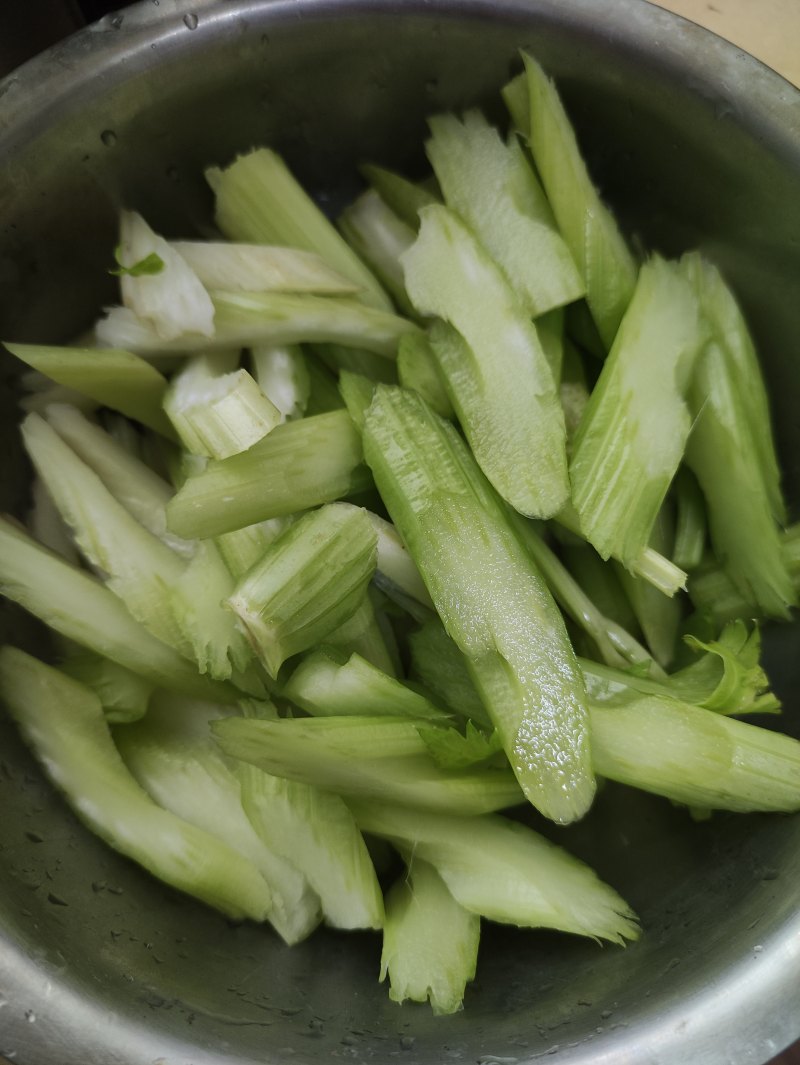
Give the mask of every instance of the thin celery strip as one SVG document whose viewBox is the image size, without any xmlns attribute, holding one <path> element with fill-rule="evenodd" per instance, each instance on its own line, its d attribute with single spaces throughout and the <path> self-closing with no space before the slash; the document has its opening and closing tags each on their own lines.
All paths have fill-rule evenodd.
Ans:
<svg viewBox="0 0 800 1065">
<path fill-rule="evenodd" d="M 460 905 L 453 897 L 435 869 L 427 862 L 414 858 L 410 863 L 407 874 L 399 878 L 387 894 L 380 977 L 383 982 L 388 975 L 390 983 L 389 998 L 399 1004 L 405 1001 L 430 1002 L 435 1016 L 456 1013 L 462 1006 L 466 984 L 475 977 L 480 931 L 480 918 Z"/>
<path fill-rule="evenodd" d="M 392 297 L 395 303 L 404 313 L 414 315 L 414 310 L 406 292 L 400 257 L 414 242 L 416 235 L 416 227 L 412 228 L 391 209 L 373 188 L 363 193 L 343 211 L 338 220 L 339 229 L 352 248 L 370 267 Z"/>
<path fill-rule="evenodd" d="M 536 330 L 492 259 L 454 213 L 443 207 L 425 208 L 418 240 L 404 257 L 407 289 L 420 313 L 437 315 L 446 321 L 436 323 L 429 333 L 431 347 L 451 401 L 478 462 L 500 495 L 519 511 L 530 516 L 550 517 L 565 504 L 568 492 L 564 421 L 555 383 Z M 504 351 L 502 360 L 496 359 L 498 349 Z"/>
<path fill-rule="evenodd" d="M 676 565 L 687 571 L 696 570 L 701 564 L 705 554 L 707 538 L 707 515 L 701 490 L 696 478 L 687 467 L 681 467 L 674 482 L 676 515 L 674 543 L 671 556 Z"/>
<path fill-rule="evenodd" d="M 420 573 L 395 527 L 389 522 L 374 513 L 367 512 L 377 536 L 377 565 L 376 582 L 388 595 L 392 589 L 400 591 L 405 597 L 409 597 L 430 611 L 434 610 L 434 606 Z"/>
<path fill-rule="evenodd" d="M 80 556 L 70 529 L 60 513 L 45 485 L 38 477 L 34 477 L 31 489 L 31 506 L 28 513 L 26 524 L 33 538 L 72 565 L 80 566 Z"/>
<path fill-rule="evenodd" d="M 283 245 L 317 253 L 327 264 L 359 287 L 363 301 L 379 308 L 389 309 L 390 303 L 378 282 L 293 176 L 280 156 L 270 149 L 262 148 L 240 156 L 225 169 L 212 168 L 205 173 L 215 196 L 215 219 L 222 233 L 231 240 Z"/>
<path fill-rule="evenodd" d="M 285 531 L 294 519 L 291 514 L 283 517 L 271 519 L 221 534 L 215 538 L 215 544 L 225 564 L 233 577 L 238 580 L 262 557 L 267 547 Z"/>
<path fill-rule="evenodd" d="M 14 647 L 0 649 L 0 695 L 51 780 L 62 791 L 73 810 L 101 839 L 170 885 L 198 898 L 234 918 L 265 919 L 272 906 L 271 892 L 256 868 L 228 845 L 157 806 L 132 778 L 114 746 L 98 697 L 86 687 Z"/>
<path fill-rule="evenodd" d="M 464 220 L 499 266 L 520 304 L 530 316 L 535 317 L 584 296 L 585 287 L 564 239 L 558 231 L 545 195 L 518 142 L 514 139 L 507 144 L 479 111 L 465 112 L 462 121 L 452 114 L 437 115 L 429 119 L 431 136 L 426 143 L 426 151 L 444 195 L 445 203 Z"/>
<path fill-rule="evenodd" d="M 390 626 L 382 619 L 376 607 L 380 593 L 370 586 L 363 595 L 359 604 L 352 616 L 325 636 L 326 643 L 346 654 L 356 654 L 372 666 L 391 677 L 396 677 L 400 669 L 400 658 L 396 640 Z"/>
<path fill-rule="evenodd" d="M 251 354 L 254 376 L 260 388 L 280 412 L 282 422 L 304 416 L 310 392 L 310 379 L 304 354 L 299 346 L 276 346 L 256 345 L 251 348 Z"/>
<path fill-rule="evenodd" d="M 517 133 L 528 136 L 530 127 L 530 113 L 528 88 L 526 75 L 524 71 L 510 80 L 501 90 L 502 97 L 510 116 L 512 129 Z"/>
<path fill-rule="evenodd" d="M 329 295 L 354 294 L 360 290 L 360 286 L 332 268 L 316 253 L 296 248 L 251 243 L 176 241 L 170 245 L 193 270 L 205 287 L 212 289 L 251 291 L 304 292 Z"/>
<path fill-rule="evenodd" d="M 362 174 L 391 209 L 409 226 L 416 230 L 419 225 L 419 210 L 441 201 L 424 185 L 412 181 L 389 169 L 371 164 L 363 164 L 360 169 Z"/>
<path fill-rule="evenodd" d="M 536 326 L 542 348 L 551 370 L 554 380 L 558 387 L 563 410 L 562 367 L 564 356 L 564 307 L 557 307 L 546 313 L 540 315 L 536 322 Z"/>
<path fill-rule="evenodd" d="M 170 438 L 174 438 L 174 432 L 161 406 L 167 386 L 166 379 L 155 368 L 131 352 L 114 348 L 79 348 L 5 343 L 6 348 L 15 356 L 60 384 L 90 397 L 101 405 L 109 407 Z"/>
<path fill-rule="evenodd" d="M 639 927 L 634 913 L 621 897 L 582 862 L 522 824 L 495 815 L 460 819 L 436 813 L 411 811 L 382 803 L 350 802 L 361 830 L 389 839 L 407 853 L 433 865 L 456 900 L 469 911 L 497 921 L 525 927 L 548 927 L 623 944 L 625 940 L 639 938 Z"/>
<path fill-rule="evenodd" d="M 482 726 L 490 726 L 490 719 L 471 678 L 465 657 L 447 633 L 438 618 L 431 618 L 408 637 L 413 672 L 443 705 Z"/>
<path fill-rule="evenodd" d="M 530 56 L 523 54 L 528 92 L 529 124 L 525 131 L 537 169 L 557 222 L 586 286 L 588 305 L 606 348 L 610 348 L 634 290 L 636 279 L 636 264 L 611 213 L 598 196 L 579 149 L 572 126 L 554 85 Z"/>
<path fill-rule="evenodd" d="M 189 478 L 167 506 L 169 528 L 180 536 L 206 538 L 272 518 L 296 513 L 333 500 L 367 486 L 370 482 L 362 465 L 363 455 L 359 434 L 346 411 L 333 411 L 280 425 L 247 452 L 219 461 L 211 461 L 204 470 Z"/>
<path fill-rule="evenodd" d="M 445 418 L 453 418 L 455 414 L 453 407 L 437 367 L 436 359 L 427 338 L 420 334 L 410 334 L 401 338 L 398 348 L 397 367 L 399 382 L 403 387 L 417 391 L 436 413 Z"/>
<path fill-rule="evenodd" d="M 108 659 L 90 652 L 78 651 L 68 656 L 60 665 L 61 671 L 92 690 L 100 700 L 106 721 L 111 724 L 132 722 L 140 719 L 145 715 L 154 687 L 151 681 Z"/>
<path fill-rule="evenodd" d="M 560 555 L 567 569 L 603 615 L 613 621 L 634 636 L 638 634 L 638 624 L 628 599 L 623 590 L 614 567 L 603 561 L 590 545 L 583 543 L 564 544 L 560 548 Z"/>
<path fill-rule="evenodd" d="M 375 387 L 375 382 L 365 375 L 348 370 L 342 370 L 339 376 L 338 388 L 348 412 L 354 423 L 361 431 L 365 414 L 371 402 Z"/>
</svg>

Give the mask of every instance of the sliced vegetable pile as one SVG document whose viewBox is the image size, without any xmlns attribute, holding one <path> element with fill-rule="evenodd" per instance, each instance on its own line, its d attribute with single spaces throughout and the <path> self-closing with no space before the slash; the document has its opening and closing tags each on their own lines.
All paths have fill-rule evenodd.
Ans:
<svg viewBox="0 0 800 1065">
<path fill-rule="evenodd" d="M 258 149 L 206 175 L 215 195 L 220 242 L 167 241 L 134 212 L 123 211 L 117 261 L 122 305 L 107 310 L 88 339 L 69 347 L 6 345 L 25 364 L 22 434 L 35 474 L 29 527 L 0 518 L 1 589 L 54 631 L 57 669 L 12 646 L 0 650 L 0 693 L 43 766 L 80 817 L 107 842 L 170 884 L 235 917 L 269 922 L 291 944 L 318 926 L 383 929 L 382 971 L 394 1000 L 429 1000 L 436 1013 L 458 1010 L 476 965 L 480 918 L 624 942 L 640 934 L 628 904 L 584 864 L 501 810 L 528 804 L 561 825 L 589 811 L 599 778 L 609 778 L 704 812 L 800 809 L 800 742 L 733 716 L 780 710 L 760 662 L 758 618 L 787 618 L 800 585 L 800 532 L 786 522 L 764 384 L 743 316 L 719 272 L 697 252 L 637 262 L 592 184 L 554 86 L 527 55 L 524 72 L 503 90 L 513 121 L 507 138 L 477 111 L 433 116 L 426 149 L 434 174 L 420 184 L 373 165 L 363 169 L 369 188 L 332 225 L 272 150 Z"/>
</svg>

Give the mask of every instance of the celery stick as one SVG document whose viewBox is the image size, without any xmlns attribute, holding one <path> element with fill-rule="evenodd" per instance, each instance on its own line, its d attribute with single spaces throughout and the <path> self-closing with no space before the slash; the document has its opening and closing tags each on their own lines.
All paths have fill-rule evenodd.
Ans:
<svg viewBox="0 0 800 1065">
<path fill-rule="evenodd" d="M 393 632 L 388 624 L 382 624 L 375 607 L 374 599 L 379 594 L 369 587 L 362 597 L 358 606 L 350 618 L 326 635 L 325 641 L 336 649 L 346 654 L 357 654 L 369 664 L 390 677 L 396 677 L 400 667 L 399 653 Z"/>
<path fill-rule="evenodd" d="M 262 558 L 239 582 L 226 602 L 238 617 L 271 676 L 275 678 L 282 663 L 292 655 L 308 649 L 353 615 L 359 604 L 376 565 L 376 537 L 365 511 L 344 503 L 327 505 L 300 518 L 269 547 Z"/>
<path fill-rule="evenodd" d="M 292 514 L 336 499 L 371 483 L 362 465 L 363 456 L 359 435 L 346 411 L 333 411 L 280 425 L 248 451 L 224 460 L 209 462 L 205 470 L 189 478 L 168 505 L 167 516 L 170 529 L 183 537 L 206 538 L 267 519 Z"/>
<path fill-rule="evenodd" d="M 9 521 L 0 518 L 0 594 L 18 603 L 60 634 L 88 649 L 104 656 L 164 688 L 222 702 L 234 702 L 240 694 L 230 685 L 213 681 L 198 674 L 196 666 L 136 622 L 116 595 L 86 573 L 74 568 L 37 544 Z"/>
<path fill-rule="evenodd" d="M 155 233 L 141 216 L 135 212 L 123 210 L 120 215 L 120 243 L 117 253 L 119 263 L 123 268 L 120 272 L 120 287 L 122 303 L 154 328 L 160 338 L 167 341 L 185 334 L 200 334 L 208 338 L 214 334 L 214 308 L 208 293 L 190 265 L 164 238 Z M 152 255 L 156 256 L 162 267 L 152 274 L 136 272 L 135 265 Z"/>
<path fill-rule="evenodd" d="M 567 336 L 563 336 L 561 344 L 562 357 L 559 390 L 560 401 L 564 412 L 567 441 L 567 454 L 571 459 L 574 438 L 589 402 L 590 395 L 585 368 L 579 351 Z"/>
<path fill-rule="evenodd" d="M 106 721 L 110 723 L 128 723 L 139 720 L 145 715 L 154 687 L 151 681 L 102 656 L 89 652 L 78 652 L 69 655 L 60 665 L 61 671 L 92 690 L 100 700 Z"/>
<path fill-rule="evenodd" d="M 377 668 L 358 654 L 337 654 L 334 648 L 319 648 L 303 660 L 283 687 L 283 696 L 314 716 L 341 716 L 346 715 L 407 717 L 413 720 L 447 722 L 448 716 L 436 707 L 427 699 Z"/>
<path fill-rule="evenodd" d="M 38 477 L 34 477 L 31 492 L 31 504 L 26 523 L 34 539 L 72 565 L 80 566 L 80 557 L 71 530 L 61 515 L 45 485 Z"/>
<path fill-rule="evenodd" d="M 405 289 L 405 283 L 400 257 L 414 243 L 417 227 L 412 228 L 395 213 L 374 189 L 368 189 L 343 211 L 338 220 L 339 229 L 352 248 L 371 268 L 402 311 L 413 316 L 414 311 Z"/>
<path fill-rule="evenodd" d="M 98 697 L 86 687 L 15 648 L 7 646 L 0 649 L 0 695 L 53 783 L 59 788 L 78 817 L 110 846 L 131 858 L 165 882 L 236 918 L 266 919 L 272 905 L 271 891 L 255 867 L 223 842 L 157 806 L 137 784 L 124 765 L 112 741 Z"/>
<path fill-rule="evenodd" d="M 170 438 L 175 436 L 161 406 L 167 383 L 164 377 L 153 367 L 131 352 L 117 349 L 79 348 L 6 343 L 6 348 L 19 359 L 39 370 L 58 383 L 90 397 L 101 405 L 110 407 Z"/>
<path fill-rule="evenodd" d="M 426 152 L 442 189 L 446 205 L 463 219 L 499 266 L 517 299 L 528 315 L 535 317 L 584 296 L 585 288 L 566 243 L 558 231 L 545 195 L 518 142 L 514 138 L 507 145 L 479 111 L 468 111 L 461 121 L 453 114 L 436 115 L 428 120 L 432 135 L 426 143 Z"/>
<path fill-rule="evenodd" d="M 249 291 L 305 292 L 330 295 L 353 294 L 360 290 L 360 286 L 332 268 L 316 253 L 296 248 L 243 243 L 176 241 L 170 245 L 192 269 L 204 286 L 210 289 Z"/>
<path fill-rule="evenodd" d="M 376 165 L 364 164 L 360 169 L 362 174 L 389 207 L 409 226 L 416 230 L 419 225 L 419 211 L 423 208 L 441 201 L 431 191 L 422 184 L 413 182 L 391 170 Z"/>
<path fill-rule="evenodd" d="M 564 505 L 568 493 L 564 422 L 553 377 L 535 329 L 493 261 L 456 215 L 441 206 L 424 210 L 418 240 L 404 258 L 407 288 L 419 312 L 438 315 L 451 325 L 438 322 L 428 335 L 446 389 L 479 465 L 500 494 L 519 511 L 532 516 L 549 517 Z M 503 350 L 503 358 L 498 360 L 496 351 Z"/>
<path fill-rule="evenodd" d="M 527 137 L 530 129 L 530 115 L 529 96 L 526 75 L 524 71 L 510 80 L 501 90 L 502 97 L 510 116 L 512 128 L 514 131 Z"/>
<path fill-rule="evenodd" d="M 591 707 L 593 754 L 596 770 L 602 776 L 693 806 L 738 811 L 794 811 L 800 809 L 800 742 L 789 737 L 669 698 L 645 695 L 622 699 L 619 705 L 597 704 Z"/>
<path fill-rule="evenodd" d="M 426 862 L 415 858 L 410 863 L 407 874 L 396 882 L 387 895 L 380 977 L 382 981 L 389 975 L 391 1000 L 400 1003 L 409 999 L 418 1002 L 430 1001 L 435 1016 L 456 1013 L 462 1006 L 466 984 L 475 977 L 480 931 L 480 918 L 470 913 L 455 900 L 434 868 Z"/>
<path fill-rule="evenodd" d="M 684 398 L 696 357 L 705 338 L 696 297 L 679 266 L 654 257 L 642 266 L 636 289 L 577 432 L 570 467 L 572 498 L 583 532 L 604 559 L 613 556 L 629 566 L 647 546 L 660 507 L 682 457 L 693 421 Z"/>
<path fill-rule="evenodd" d="M 250 721 L 232 718 L 212 724 L 213 733 L 225 753 L 272 773 L 344 795 L 391 802 L 418 809 L 438 810 L 462 817 L 498 810 L 524 801 L 514 777 L 508 770 L 483 768 L 460 771 L 441 771 L 431 758 L 414 722 L 404 719 L 344 716 L 323 718 Z"/>
<path fill-rule="evenodd" d="M 269 433 L 281 420 L 280 411 L 263 392 L 255 380 L 246 370 L 239 368 L 227 372 L 227 368 L 219 365 L 217 356 L 205 354 L 189 359 L 186 364 L 173 378 L 164 399 L 164 408 L 184 446 L 190 452 L 220 460 L 245 451 Z"/>
<path fill-rule="evenodd" d="M 558 307 L 538 317 L 536 324 L 537 331 L 542 348 L 551 370 L 554 380 L 558 386 L 559 394 L 563 410 L 562 373 L 562 365 L 564 357 L 564 307 Z"/>
<path fill-rule="evenodd" d="M 240 156 L 224 170 L 213 168 L 206 171 L 206 177 L 215 195 L 217 225 L 225 236 L 234 241 L 274 244 L 315 252 L 332 268 L 360 287 L 362 301 L 378 308 L 389 309 L 390 303 L 374 276 L 348 245 L 296 180 L 278 154 L 269 149 L 262 148 Z"/>
<path fill-rule="evenodd" d="M 394 588 L 432 612 L 434 608 L 433 603 L 417 568 L 395 527 L 389 522 L 369 511 L 368 516 L 376 533 L 377 539 L 377 569 L 375 581 L 389 595 Z"/>
<path fill-rule="evenodd" d="M 364 424 L 364 449 L 385 504 L 417 565 L 447 630 L 469 660 L 469 668 L 527 798 L 548 816 L 564 824 L 582 815 L 590 805 L 594 791 L 582 679 L 560 614 L 540 574 L 507 523 L 504 510 L 453 427 L 436 416 L 414 393 L 379 385 Z"/>
<path fill-rule="evenodd" d="M 602 614 L 634 636 L 638 636 L 638 624 L 628 599 L 623 590 L 614 567 L 603 561 L 590 545 L 582 543 L 560 545 L 560 554 L 567 569 Z"/>
<path fill-rule="evenodd" d="M 704 500 L 697 480 L 688 468 L 684 467 L 678 471 L 675 481 L 676 524 L 672 560 L 683 569 L 688 571 L 697 569 L 702 562 L 706 548 L 707 522 Z"/>
<path fill-rule="evenodd" d="M 438 618 L 432 618 L 408 637 L 413 670 L 431 692 L 447 707 L 483 726 L 489 726 L 491 722 L 470 675 L 464 655 L 448 635 Z"/>
<path fill-rule="evenodd" d="M 238 580 L 261 558 L 269 545 L 288 528 L 294 519 L 293 515 L 289 515 L 253 524 L 215 537 L 216 547 L 232 576 Z"/>
<path fill-rule="evenodd" d="M 638 939 L 639 928 L 634 914 L 624 900 L 586 865 L 524 825 L 496 816 L 460 818 L 429 812 L 411 811 L 377 802 L 352 801 L 350 805 L 362 830 L 389 839 L 416 858 L 432 864 L 456 900 L 467 910 L 493 920 L 525 927 L 548 927 L 623 944 L 626 939 Z"/>
<path fill-rule="evenodd" d="M 434 354 L 426 337 L 419 334 L 409 334 L 401 338 L 398 348 L 397 367 L 399 382 L 403 387 L 415 390 L 433 409 L 436 413 L 445 418 L 454 418 L 454 411 L 438 369 Z"/>
<path fill-rule="evenodd" d="M 523 54 L 528 91 L 529 123 L 526 133 L 537 169 L 559 227 L 585 283 L 588 305 L 606 348 L 610 348 L 634 290 L 636 279 L 636 264 L 612 215 L 599 198 L 580 153 L 573 130 L 554 85 L 530 56 Z"/>
<path fill-rule="evenodd" d="M 364 416 L 371 403 L 376 383 L 368 377 L 362 374 L 348 370 L 342 370 L 339 376 L 339 390 L 347 410 L 355 425 L 361 430 L 363 426 Z"/>
<path fill-rule="evenodd" d="M 208 722 L 220 716 L 217 707 L 161 694 L 154 699 L 144 721 L 115 730 L 114 739 L 125 764 L 139 784 L 161 807 L 225 844 L 256 868 L 270 888 L 273 904 L 267 917 L 286 943 L 293 944 L 307 937 L 318 924 L 320 917 L 320 900 L 302 873 L 267 845 L 255 831 L 242 806 L 241 785 L 234 769 L 229 766 L 208 732 Z"/>
<path fill-rule="evenodd" d="M 310 379 L 304 354 L 298 346 L 275 346 L 255 345 L 251 349 L 254 376 L 260 388 L 280 412 L 282 422 L 300 417 L 305 413 L 310 393 Z"/>
</svg>

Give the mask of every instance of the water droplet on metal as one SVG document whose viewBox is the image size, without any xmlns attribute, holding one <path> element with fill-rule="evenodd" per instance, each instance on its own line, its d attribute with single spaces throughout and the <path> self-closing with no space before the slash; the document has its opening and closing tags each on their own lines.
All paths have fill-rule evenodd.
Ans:
<svg viewBox="0 0 800 1065">
<path fill-rule="evenodd" d="M 763 946 L 761 945 L 755 945 L 753 949 L 755 953 L 761 953 L 763 950 Z"/>
<path fill-rule="evenodd" d="M 25 1011 L 25 1016 L 26 1020 L 30 1023 L 34 1023 L 37 1019 L 34 1011 L 29 1009 Z"/>
<path fill-rule="evenodd" d="M 113 147 L 117 142 L 117 136 L 113 130 L 105 130 L 101 132 L 100 138 L 103 144 L 107 147 Z"/>
<path fill-rule="evenodd" d="M 120 29 L 124 21 L 124 14 L 117 14 L 110 18 L 110 25 L 115 29 Z"/>
<path fill-rule="evenodd" d="M 198 25 L 198 17 L 195 13 L 189 12 L 183 18 L 183 22 L 189 30 L 195 30 Z"/>
</svg>

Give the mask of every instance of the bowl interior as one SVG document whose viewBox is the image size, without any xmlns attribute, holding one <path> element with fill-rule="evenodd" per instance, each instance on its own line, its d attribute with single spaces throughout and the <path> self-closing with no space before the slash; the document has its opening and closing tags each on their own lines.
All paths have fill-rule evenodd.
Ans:
<svg viewBox="0 0 800 1065">
<path fill-rule="evenodd" d="M 765 359 L 790 497 L 797 504 L 800 473 L 796 339 L 800 334 L 800 122 L 797 92 L 746 55 L 640 0 L 553 0 L 390 3 L 324 0 L 166 4 L 113 15 L 0 84 L 4 110 L 0 122 L 0 285 L 0 337 L 60 341 L 85 327 L 114 293 L 108 270 L 119 205 L 133 206 L 167 234 L 189 236 L 209 232 L 211 201 L 201 171 L 254 145 L 272 144 L 332 209 L 355 191 L 355 164 L 369 159 L 419 173 L 427 113 L 480 103 L 499 116 L 496 91 L 519 66 L 518 48 L 528 48 L 556 76 L 602 191 L 641 246 L 673 254 L 699 245 L 724 269 L 746 309 Z M 800 924 L 795 887 L 800 869 L 800 819 L 785 817 L 718 817 L 698 825 L 664 801 L 608 785 L 585 822 L 566 831 L 536 825 L 586 859 L 640 912 L 646 935 L 625 951 L 562 936 L 485 926 L 476 981 L 460 1015 L 435 1019 L 427 1007 L 393 1005 L 377 981 L 380 941 L 375 935 L 321 933 L 290 951 L 267 929 L 236 925 L 163 887 L 89 836 L 43 779 L 5 718 L 0 730 L 0 1051 L 21 1065 L 317 1063 L 332 1058 L 425 1065 L 448 1060 L 519 1063 L 553 1053 L 564 1062 L 763 1062 L 800 1034 Z M 766 632 L 767 665 L 788 710 L 784 727 L 799 734 L 800 657 L 796 627 Z M 2 505 L 21 512 L 27 476 L 13 429 L 12 367 L 4 362 Z M 43 632 L 14 608 L 3 614 L 4 638 L 41 648 Z"/>
</svg>

